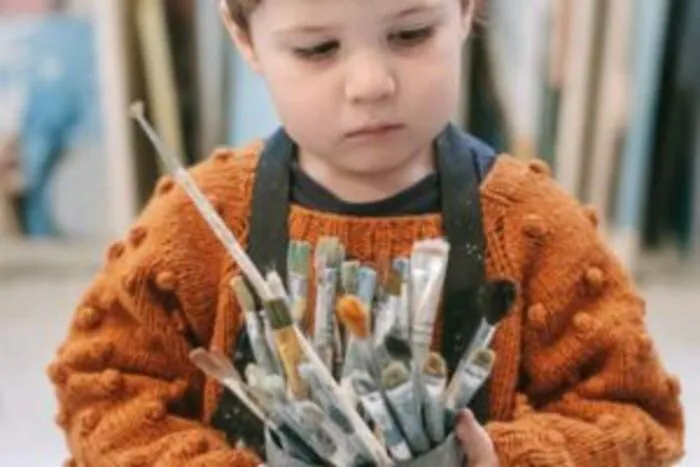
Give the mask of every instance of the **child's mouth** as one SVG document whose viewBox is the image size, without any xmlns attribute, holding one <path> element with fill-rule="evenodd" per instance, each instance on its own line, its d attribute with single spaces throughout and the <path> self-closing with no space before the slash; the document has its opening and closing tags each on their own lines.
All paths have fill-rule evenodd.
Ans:
<svg viewBox="0 0 700 467">
<path fill-rule="evenodd" d="M 358 139 L 379 138 L 392 135 L 405 127 L 400 124 L 378 124 L 376 125 L 370 125 L 347 133 L 347 139 Z"/>
</svg>

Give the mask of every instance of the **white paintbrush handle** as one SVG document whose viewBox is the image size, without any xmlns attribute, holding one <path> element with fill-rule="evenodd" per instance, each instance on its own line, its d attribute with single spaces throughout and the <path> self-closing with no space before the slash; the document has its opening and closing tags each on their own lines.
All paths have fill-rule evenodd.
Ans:
<svg viewBox="0 0 700 467">
<path fill-rule="evenodd" d="M 317 373 L 323 385 L 330 391 L 334 398 L 340 409 L 348 419 L 369 453 L 374 456 L 374 461 L 381 466 L 389 466 L 394 464 L 382 446 L 353 407 L 349 403 L 343 395 L 342 391 L 326 367 L 316 354 L 313 348 L 298 327 L 294 326 L 296 332 L 303 351 L 309 362 L 317 368 Z"/>
</svg>

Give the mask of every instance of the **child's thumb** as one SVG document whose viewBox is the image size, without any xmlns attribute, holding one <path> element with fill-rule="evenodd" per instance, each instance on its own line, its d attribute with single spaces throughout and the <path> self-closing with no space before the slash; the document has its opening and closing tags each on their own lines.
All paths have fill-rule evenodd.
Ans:
<svg viewBox="0 0 700 467">
<path fill-rule="evenodd" d="M 471 411 L 469 409 L 460 411 L 457 417 L 456 429 L 455 427 L 457 437 L 465 451 L 467 452 L 473 451 L 475 424 L 477 423 Z"/>
<path fill-rule="evenodd" d="M 496 457 L 493 448 L 493 444 L 484 428 L 479 423 L 475 418 L 472 412 L 468 410 L 463 410 L 458 414 L 456 428 L 455 427 L 456 435 L 464 451 L 468 457 L 470 466 L 477 465 L 497 465 Z"/>
</svg>

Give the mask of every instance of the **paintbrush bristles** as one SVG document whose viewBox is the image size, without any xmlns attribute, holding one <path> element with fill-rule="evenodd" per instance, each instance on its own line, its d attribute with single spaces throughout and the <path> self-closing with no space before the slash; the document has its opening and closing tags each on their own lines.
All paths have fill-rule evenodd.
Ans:
<svg viewBox="0 0 700 467">
<path fill-rule="evenodd" d="M 391 357 L 397 360 L 406 361 L 412 359 L 413 355 L 412 349 L 408 341 L 400 337 L 393 334 L 388 334 L 384 340 L 384 346 Z"/>
<path fill-rule="evenodd" d="M 494 351 L 490 349 L 477 349 L 470 357 L 470 365 L 474 365 L 486 369 L 491 369 L 495 361 L 496 356 Z"/>
<path fill-rule="evenodd" d="M 517 287 L 514 283 L 507 280 L 497 280 L 499 281 L 490 282 L 480 287 L 477 296 L 477 305 L 481 314 L 488 324 L 494 326 L 500 322 L 506 315 L 517 298 Z"/>
<path fill-rule="evenodd" d="M 129 109 L 129 113 L 130 117 L 136 119 L 143 118 L 145 111 L 145 106 L 143 101 L 135 101 L 130 105 Z"/>
<path fill-rule="evenodd" d="M 405 383 L 409 380 L 410 374 L 407 368 L 402 362 L 394 361 L 385 368 L 382 373 L 382 386 L 386 389 L 392 389 Z"/>
<path fill-rule="evenodd" d="M 433 256 L 433 255 L 442 257 L 448 255 L 450 247 L 448 242 L 443 239 L 436 238 L 434 239 L 423 240 L 415 243 L 413 247 L 412 255 L 414 256 L 418 253 L 422 254 L 424 258 L 428 256 Z"/>
<path fill-rule="evenodd" d="M 369 323 L 369 314 L 364 305 L 357 297 L 349 295 L 339 298 L 336 308 L 337 315 L 340 321 L 349 331 L 353 335 L 359 339 L 364 339 L 368 338 L 370 334 Z"/>
<path fill-rule="evenodd" d="M 240 308 L 244 311 L 255 311 L 255 301 L 253 296 L 243 277 L 239 275 L 233 278 L 230 282 L 230 285 L 233 290 Z"/>
<path fill-rule="evenodd" d="M 309 243 L 305 241 L 291 241 L 288 252 L 288 272 L 303 275 L 307 275 L 309 270 L 310 260 L 310 255 L 311 247 Z"/>
<path fill-rule="evenodd" d="M 431 352 L 425 362 L 423 366 L 423 373 L 437 377 L 441 377 L 447 375 L 447 368 L 446 363 L 443 357 L 435 352 Z"/>
</svg>

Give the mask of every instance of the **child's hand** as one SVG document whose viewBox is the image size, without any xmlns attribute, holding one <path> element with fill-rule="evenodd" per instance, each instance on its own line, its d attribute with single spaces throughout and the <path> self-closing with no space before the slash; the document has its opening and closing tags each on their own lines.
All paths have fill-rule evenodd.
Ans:
<svg viewBox="0 0 700 467">
<path fill-rule="evenodd" d="M 498 467 L 499 463 L 494 448 L 493 443 L 485 429 L 477 421 L 471 411 L 465 410 L 459 413 L 457 421 L 456 433 L 462 447 L 468 458 L 466 467 Z"/>
</svg>

